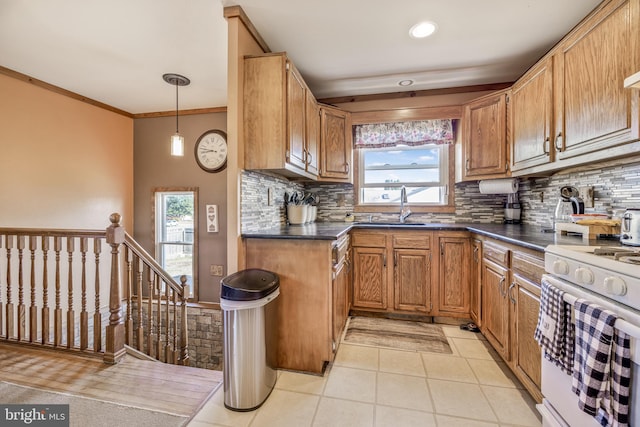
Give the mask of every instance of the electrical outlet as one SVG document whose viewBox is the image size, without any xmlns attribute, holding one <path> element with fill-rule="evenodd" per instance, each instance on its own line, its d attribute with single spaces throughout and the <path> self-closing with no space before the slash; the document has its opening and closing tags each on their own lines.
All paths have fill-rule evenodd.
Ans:
<svg viewBox="0 0 640 427">
<path fill-rule="evenodd" d="M 578 188 L 580 197 L 582 200 L 584 204 L 585 208 L 593 208 L 594 206 L 594 187 L 590 186 L 586 186 L 584 187 L 580 187 Z"/>
<path fill-rule="evenodd" d="M 273 206 L 274 202 L 273 197 L 273 189 L 272 187 L 268 187 L 267 190 L 267 205 L 269 206 Z"/>
<path fill-rule="evenodd" d="M 213 276 L 223 276 L 223 266 L 221 265 L 211 265 L 210 268 L 210 275 Z"/>
</svg>

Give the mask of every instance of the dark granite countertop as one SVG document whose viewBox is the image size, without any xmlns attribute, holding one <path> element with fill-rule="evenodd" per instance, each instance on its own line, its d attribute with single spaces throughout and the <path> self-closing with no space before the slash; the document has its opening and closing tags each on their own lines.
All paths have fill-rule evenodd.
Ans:
<svg viewBox="0 0 640 427">
<path fill-rule="evenodd" d="M 318 222 L 311 224 L 286 226 L 257 232 L 243 233 L 242 238 L 296 239 L 335 240 L 353 228 L 409 229 L 420 230 L 465 230 L 534 250 L 544 251 L 545 247 L 551 244 L 572 245 L 610 245 L 619 243 L 617 239 L 600 239 L 596 241 L 584 241 L 581 236 L 572 235 L 564 236 L 549 232 L 543 232 L 540 226 L 505 224 L 436 223 L 407 223 L 403 224 L 389 223 L 363 223 L 341 222 Z"/>
</svg>

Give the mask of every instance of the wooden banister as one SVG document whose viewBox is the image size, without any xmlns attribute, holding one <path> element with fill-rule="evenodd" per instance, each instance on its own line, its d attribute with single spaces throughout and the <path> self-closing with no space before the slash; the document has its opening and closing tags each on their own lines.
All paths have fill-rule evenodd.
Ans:
<svg viewBox="0 0 640 427">
<path fill-rule="evenodd" d="M 125 354 L 125 343 L 164 362 L 189 365 L 187 317 L 188 286 L 184 275 L 178 284 L 120 225 L 120 214 L 112 214 L 106 230 L 82 230 L 15 228 L 0 228 L 0 252 L 4 251 L 6 257 L 0 257 L 0 314 L 0 339 L 101 354 L 105 363 L 114 364 Z M 110 263 L 100 262 L 104 243 L 110 246 Z M 89 315 L 91 297 L 95 303 L 93 315 Z M 87 262 L 92 249 L 96 263 Z M 94 285 L 90 286 L 91 269 L 94 269 Z M 108 310 L 101 305 L 108 294 Z"/>
</svg>

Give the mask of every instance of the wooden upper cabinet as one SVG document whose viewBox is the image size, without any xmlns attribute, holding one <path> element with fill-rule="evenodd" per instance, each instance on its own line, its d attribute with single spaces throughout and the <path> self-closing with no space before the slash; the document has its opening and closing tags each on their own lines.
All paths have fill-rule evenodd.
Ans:
<svg viewBox="0 0 640 427">
<path fill-rule="evenodd" d="M 289 163 L 302 169 L 306 169 L 306 117 L 305 113 L 306 101 L 306 94 L 307 90 L 303 80 L 299 73 L 291 63 L 287 61 L 287 95 L 286 99 L 287 109 L 287 140 L 288 146 L 285 155 Z"/>
<path fill-rule="evenodd" d="M 320 108 L 313 95 L 310 91 L 306 91 L 306 150 L 305 154 L 306 162 L 306 170 L 313 175 L 318 175 L 319 169 L 319 156 L 320 134 Z"/>
<path fill-rule="evenodd" d="M 507 117 L 507 91 L 500 92 L 479 98 L 465 105 L 464 112 L 463 136 L 464 140 L 463 147 L 463 179 L 477 179 L 503 177 L 508 176 Z"/>
<path fill-rule="evenodd" d="M 512 172 L 534 166 L 545 164 L 553 160 L 552 126 L 553 110 L 553 78 L 552 59 L 548 58 L 537 64 L 521 79 L 513 86 L 510 100 L 511 116 L 511 146 L 512 150 L 511 157 L 512 164 L 511 168 Z"/>
<path fill-rule="evenodd" d="M 555 65 L 554 69 L 556 134 L 554 139 L 558 159 L 567 159 L 620 145 L 639 138 L 638 120 L 639 116 L 638 92 L 624 88 L 624 78 L 638 71 L 640 67 L 639 6 L 637 0 L 613 0 L 605 5 L 560 44 L 554 56 Z"/>
<path fill-rule="evenodd" d="M 321 105 L 320 109 L 321 137 L 320 147 L 321 153 L 321 164 L 319 175 L 321 180 L 344 182 L 352 183 L 352 135 L 350 114 L 346 112 L 332 107 Z"/>
<path fill-rule="evenodd" d="M 289 177 L 303 177 L 316 180 L 318 176 L 320 153 L 320 113 L 319 106 L 294 64 L 282 53 L 259 55 L 244 58 L 244 109 L 245 169 L 268 170 Z"/>
</svg>

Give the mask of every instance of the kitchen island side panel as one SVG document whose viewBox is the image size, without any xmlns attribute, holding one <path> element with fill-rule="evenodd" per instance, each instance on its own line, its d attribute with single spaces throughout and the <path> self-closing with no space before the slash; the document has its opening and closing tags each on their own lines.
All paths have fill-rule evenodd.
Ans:
<svg viewBox="0 0 640 427">
<path fill-rule="evenodd" d="M 278 368 L 319 374 L 323 372 L 325 364 L 333 360 L 331 320 L 332 282 L 331 241 L 315 240 L 250 239 L 246 239 L 246 268 L 260 268 L 276 273 L 280 280 L 280 301 L 277 325 L 277 332 L 279 349 L 278 354 Z"/>
</svg>

